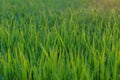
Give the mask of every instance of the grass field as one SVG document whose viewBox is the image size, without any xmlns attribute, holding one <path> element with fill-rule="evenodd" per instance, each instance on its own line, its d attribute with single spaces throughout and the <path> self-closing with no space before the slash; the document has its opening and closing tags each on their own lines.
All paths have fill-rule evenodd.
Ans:
<svg viewBox="0 0 120 80">
<path fill-rule="evenodd" d="M 105 2 L 106 1 L 101 0 L 101 2 L 93 0 L 36 0 L 0 0 L 0 80 L 120 80 L 120 10 L 118 5 L 117 7 L 117 2 L 111 2 L 111 5 Z"/>
</svg>

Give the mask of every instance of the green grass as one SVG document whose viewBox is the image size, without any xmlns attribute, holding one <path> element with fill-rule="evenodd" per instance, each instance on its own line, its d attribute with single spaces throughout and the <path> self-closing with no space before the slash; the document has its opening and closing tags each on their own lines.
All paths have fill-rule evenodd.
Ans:
<svg viewBox="0 0 120 80">
<path fill-rule="evenodd" d="M 119 12 L 120 14 L 120 8 L 110 9 L 104 9 L 99 6 L 97 8 L 93 6 L 94 1 L 82 0 L 81 1 L 77 0 L 70 1 L 68 0 L 64 1 L 64 0 L 49 0 L 0 0 L 0 80 L 119 80 L 120 78 L 120 17 Z"/>
</svg>

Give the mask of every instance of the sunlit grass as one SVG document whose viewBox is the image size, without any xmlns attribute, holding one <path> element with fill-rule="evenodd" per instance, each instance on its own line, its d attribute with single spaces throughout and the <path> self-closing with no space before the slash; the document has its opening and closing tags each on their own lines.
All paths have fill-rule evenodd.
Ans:
<svg viewBox="0 0 120 80">
<path fill-rule="evenodd" d="M 96 0 L 98 6 L 99 4 L 101 6 L 105 9 L 111 9 L 116 8 L 120 8 L 119 2 L 120 4 L 120 0 Z"/>
<path fill-rule="evenodd" d="M 58 2 L 53 0 L 54 5 L 50 4 L 48 0 L 48 2 L 43 1 L 35 0 L 36 2 L 32 0 L 24 2 L 19 0 L 18 1 L 14 0 L 5 0 L 0 2 L 2 2 L 2 6 L 0 6 L 0 12 L 1 10 L 0 17 L 0 80 L 119 80 L 120 78 L 120 29 L 119 24 L 120 26 L 120 20 L 119 9 L 112 9 L 108 11 L 103 11 L 100 6 L 95 8 L 87 1 L 82 0 L 79 6 L 74 4 L 70 5 L 66 5 L 68 2 L 58 0 Z M 63 2 L 65 5 L 61 6 Z M 105 1 L 104 4 L 108 4 Z M 88 4 L 92 6 L 88 7 Z"/>
</svg>

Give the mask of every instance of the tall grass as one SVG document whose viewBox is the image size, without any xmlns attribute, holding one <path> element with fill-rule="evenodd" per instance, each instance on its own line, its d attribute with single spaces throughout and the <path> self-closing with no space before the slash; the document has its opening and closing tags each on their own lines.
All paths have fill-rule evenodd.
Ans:
<svg viewBox="0 0 120 80">
<path fill-rule="evenodd" d="M 0 12 L 1 10 L 0 17 L 0 80 L 119 80 L 120 78 L 120 24 L 120 20 L 119 9 L 109 10 L 109 14 L 107 11 L 101 12 L 102 10 L 99 8 L 97 9 L 85 7 L 88 3 L 83 4 L 84 0 L 81 3 L 81 6 L 73 4 L 69 6 L 67 5 L 68 1 L 64 2 L 65 1 L 60 1 L 56 2 L 53 0 L 54 6 L 48 1 L 46 0 L 46 2 L 41 0 L 41 4 L 39 0 L 34 1 L 32 0 L 29 1 L 27 0 L 25 2 L 18 0 L 2 0 L 0 4 Z M 65 5 L 61 6 L 63 2 Z M 76 1 L 77 4 L 77 0 Z"/>
</svg>

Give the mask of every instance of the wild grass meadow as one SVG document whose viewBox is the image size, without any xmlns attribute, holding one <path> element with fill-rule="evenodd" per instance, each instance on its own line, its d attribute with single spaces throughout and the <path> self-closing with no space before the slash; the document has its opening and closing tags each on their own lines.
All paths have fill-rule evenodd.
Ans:
<svg viewBox="0 0 120 80">
<path fill-rule="evenodd" d="M 0 0 L 0 80 L 120 80 L 120 11 L 119 0 L 61 0 Z"/>
</svg>

